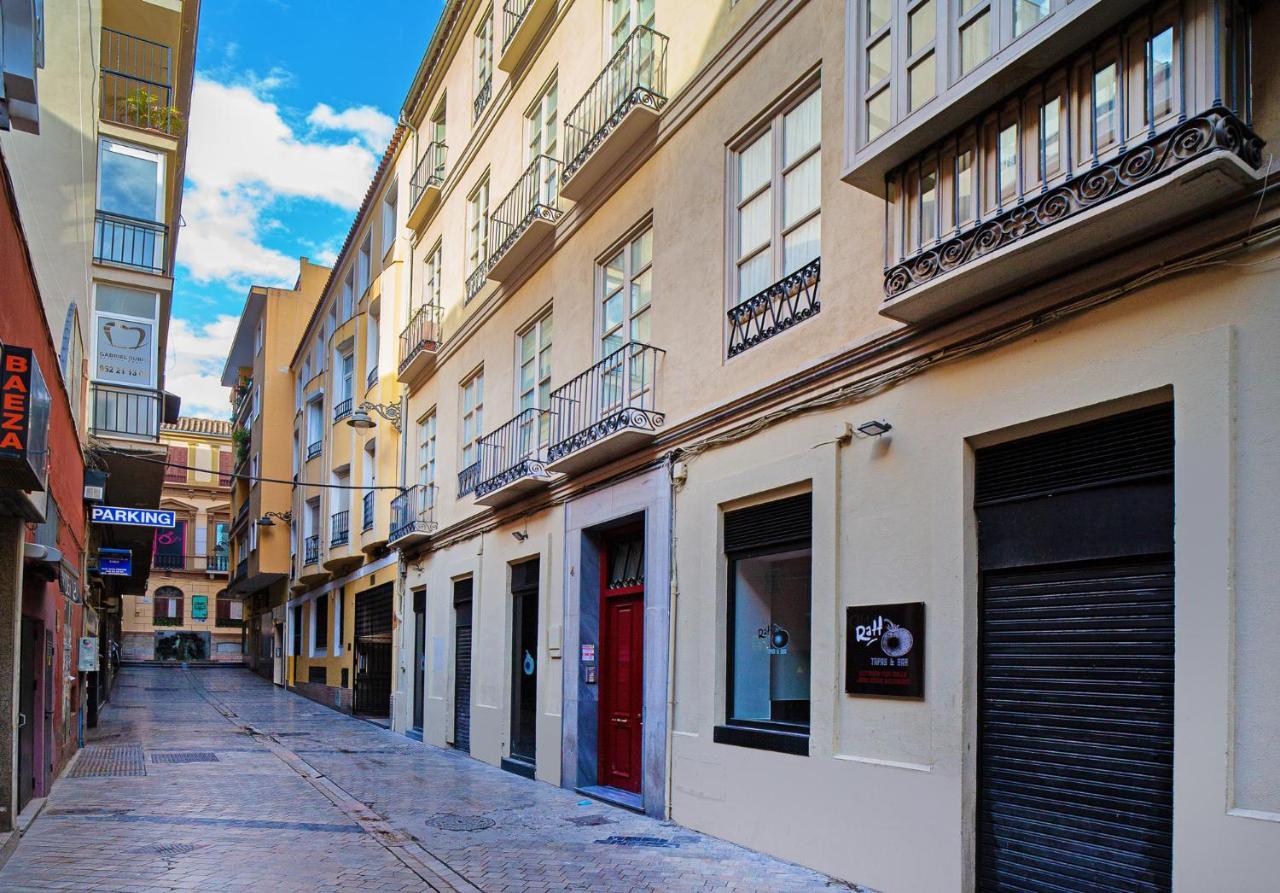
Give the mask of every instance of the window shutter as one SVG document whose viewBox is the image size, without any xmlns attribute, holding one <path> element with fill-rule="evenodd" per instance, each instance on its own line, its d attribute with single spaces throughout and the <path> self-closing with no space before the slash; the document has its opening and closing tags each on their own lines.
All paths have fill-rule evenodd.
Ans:
<svg viewBox="0 0 1280 893">
<path fill-rule="evenodd" d="M 801 495 L 724 513 L 724 540 L 726 553 L 741 552 L 760 548 L 789 545 L 801 545 L 810 542 L 812 534 L 812 498 L 810 492 Z"/>
<path fill-rule="evenodd" d="M 169 445 L 167 455 L 167 462 L 170 464 L 166 466 L 164 481 L 169 482 L 186 483 L 188 471 L 184 466 L 188 465 L 189 450 L 187 446 L 179 446 Z"/>
<path fill-rule="evenodd" d="M 232 454 L 230 450 L 221 450 L 219 453 L 219 460 L 218 464 L 219 470 L 219 486 L 230 486 L 232 481 L 231 477 L 232 463 Z"/>
</svg>

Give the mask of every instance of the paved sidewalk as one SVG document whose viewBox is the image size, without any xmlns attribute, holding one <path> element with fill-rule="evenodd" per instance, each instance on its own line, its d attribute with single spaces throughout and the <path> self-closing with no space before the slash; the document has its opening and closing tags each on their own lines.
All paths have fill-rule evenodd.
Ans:
<svg viewBox="0 0 1280 893">
<path fill-rule="evenodd" d="M 514 776 L 455 752 L 423 745 L 279 689 L 244 669 L 125 668 L 105 716 L 0 875 L 2 891 L 252 891 L 330 893 L 354 890 L 549 893 L 556 891 L 834 891 L 858 889 L 808 870 L 666 823 L 591 801 L 565 790 Z"/>
</svg>

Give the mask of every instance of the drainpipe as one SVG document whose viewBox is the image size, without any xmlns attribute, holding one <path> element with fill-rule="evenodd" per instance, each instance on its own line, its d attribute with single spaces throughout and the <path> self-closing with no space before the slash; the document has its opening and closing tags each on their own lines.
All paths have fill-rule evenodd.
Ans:
<svg viewBox="0 0 1280 893">
<path fill-rule="evenodd" d="M 682 473 L 677 481 L 677 450 L 673 450 L 668 454 L 666 464 L 669 482 L 669 539 L 669 578 L 670 602 L 668 635 L 665 776 L 664 818 L 670 820 L 672 816 L 673 772 L 675 663 L 676 635 L 679 594 L 676 554 L 676 498 L 678 487 L 685 480 Z"/>
</svg>

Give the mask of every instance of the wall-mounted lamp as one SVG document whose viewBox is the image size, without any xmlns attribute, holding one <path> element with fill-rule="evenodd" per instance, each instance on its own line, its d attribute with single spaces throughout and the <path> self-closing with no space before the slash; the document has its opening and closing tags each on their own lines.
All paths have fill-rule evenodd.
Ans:
<svg viewBox="0 0 1280 893">
<path fill-rule="evenodd" d="M 858 438 L 879 437 L 889 432 L 893 427 L 891 423 L 884 419 L 877 419 L 863 422 L 856 427 L 855 432 Z"/>
<path fill-rule="evenodd" d="M 523 543 L 529 538 L 529 534 L 525 531 L 513 531 L 511 534 L 516 541 Z"/>
<path fill-rule="evenodd" d="M 401 430 L 401 407 L 397 404 L 381 404 L 365 401 L 347 418 L 347 424 L 353 428 L 366 429 L 373 428 L 376 424 L 369 413 L 375 412 L 390 422 L 397 432 Z"/>
<path fill-rule="evenodd" d="M 273 518 L 278 519 L 287 524 L 291 524 L 293 519 L 291 510 L 283 512 L 267 512 L 256 521 L 259 527 L 270 527 L 274 526 Z"/>
</svg>

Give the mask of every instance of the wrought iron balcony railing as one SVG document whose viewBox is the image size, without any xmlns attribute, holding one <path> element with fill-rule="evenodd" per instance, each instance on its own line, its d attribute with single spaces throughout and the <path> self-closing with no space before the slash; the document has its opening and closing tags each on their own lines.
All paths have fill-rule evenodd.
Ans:
<svg viewBox="0 0 1280 893">
<path fill-rule="evenodd" d="M 167 250 L 167 228 L 165 224 L 99 210 L 95 215 L 93 262 L 117 265 L 159 274 L 166 274 Z"/>
<path fill-rule="evenodd" d="M 567 160 L 561 175 L 567 180 L 572 177 L 633 106 L 639 105 L 658 110 L 666 103 L 666 57 L 668 37 L 649 28 L 641 26 L 636 28 L 614 54 L 583 96 L 564 119 Z"/>
<path fill-rule="evenodd" d="M 484 286 L 487 279 L 489 268 L 489 262 L 487 258 L 482 260 L 467 278 L 465 292 L 465 299 L 464 303 L 474 299 Z"/>
<path fill-rule="evenodd" d="M 334 513 L 331 517 L 331 529 L 330 546 L 335 547 L 348 544 L 350 537 L 349 519 L 350 515 L 348 509 Z"/>
<path fill-rule="evenodd" d="M 478 121 L 490 101 L 492 93 L 492 76 L 490 75 L 479 88 L 473 102 L 473 121 Z"/>
<path fill-rule="evenodd" d="M 227 572 L 229 568 L 229 552 L 225 551 L 216 551 L 208 556 L 206 570 L 213 572 Z"/>
<path fill-rule="evenodd" d="M 490 256 L 490 266 L 496 265 L 529 228 L 534 221 L 543 220 L 554 224 L 561 216 L 558 192 L 561 163 L 549 155 L 537 155 L 519 178 L 514 186 L 491 213 L 489 223 L 489 244 L 495 247 Z"/>
<path fill-rule="evenodd" d="M 370 368 L 366 376 L 366 390 L 370 390 L 376 385 L 379 378 L 380 372 L 378 365 L 375 364 L 374 366 Z"/>
<path fill-rule="evenodd" d="M 103 27 L 102 32 L 100 91 L 100 115 L 104 121 L 157 131 L 173 136 L 179 135 L 182 124 L 181 114 L 173 107 L 171 83 L 172 51 L 168 46 Z"/>
<path fill-rule="evenodd" d="M 239 526 L 247 519 L 250 505 L 247 495 L 244 500 L 240 505 L 235 515 L 232 526 L 233 528 Z"/>
<path fill-rule="evenodd" d="M 320 550 L 320 536 L 317 534 L 306 537 L 304 541 L 304 565 L 312 565 L 318 563 Z"/>
<path fill-rule="evenodd" d="M 506 0 L 502 5 L 503 15 L 503 41 L 502 48 L 504 53 L 534 4 L 534 0 Z"/>
<path fill-rule="evenodd" d="M 437 349 L 440 341 L 440 306 L 433 304 L 429 304 L 420 307 L 414 312 L 405 328 L 400 335 L 398 372 L 402 374 L 416 358 L 425 351 Z"/>
<path fill-rule="evenodd" d="M 247 575 L 248 567 L 248 557 L 246 556 L 237 562 L 234 578 L 238 580 L 243 578 Z"/>
<path fill-rule="evenodd" d="M 362 531 L 369 531 L 374 525 L 375 503 L 375 491 L 372 490 L 363 494 L 362 499 Z"/>
<path fill-rule="evenodd" d="M 410 181 L 410 207 L 416 206 L 429 187 L 442 188 L 445 175 L 446 144 L 435 140 L 427 146 L 418 161 Z"/>
<path fill-rule="evenodd" d="M 317 441 L 307 445 L 306 456 L 307 461 L 314 459 L 320 455 L 322 451 L 322 441 Z"/>
<path fill-rule="evenodd" d="M 235 420 L 239 421 L 251 404 L 253 383 L 251 378 L 243 380 L 237 389 L 237 394 L 233 414 Z"/>
<path fill-rule="evenodd" d="M 659 348 L 637 342 L 626 343 L 585 371 L 552 392 L 550 396 L 552 427 L 550 444 L 546 452 L 547 462 L 552 463 L 624 429 L 653 432 L 663 424 L 666 415 L 657 410 L 658 361 L 665 352 Z"/>
<path fill-rule="evenodd" d="M 206 555 L 190 554 L 177 555 L 156 552 L 153 556 L 152 563 L 153 569 L 165 571 L 190 571 L 214 573 L 227 573 L 229 566 L 229 552 L 221 551 Z"/>
<path fill-rule="evenodd" d="M 521 478 L 547 478 L 545 445 L 549 434 L 550 413 L 545 409 L 529 408 L 518 413 L 511 419 L 479 441 L 479 470 L 474 492 L 479 499 Z"/>
<path fill-rule="evenodd" d="M 786 330 L 792 326 L 817 314 L 821 309 L 819 297 L 820 259 L 815 259 L 767 288 L 730 309 L 727 314 L 730 326 L 728 356 L 732 357 Z"/>
<path fill-rule="evenodd" d="M 163 393 L 157 390 L 133 388 L 94 381 L 91 385 L 92 419 L 91 427 L 94 434 L 152 441 L 158 441 L 163 413 Z"/>
<path fill-rule="evenodd" d="M 480 478 L 480 474 L 481 464 L 478 460 L 463 468 L 458 474 L 458 497 L 461 498 L 473 493 Z"/>
<path fill-rule="evenodd" d="M 392 499 L 389 535 L 388 539 L 392 542 L 414 535 L 428 535 L 436 529 L 435 515 L 435 486 L 419 484 L 407 489 Z"/>
<path fill-rule="evenodd" d="M 351 415 L 353 407 L 353 398 L 347 398 L 336 404 L 334 408 L 334 423 L 338 422 Z"/>
</svg>

